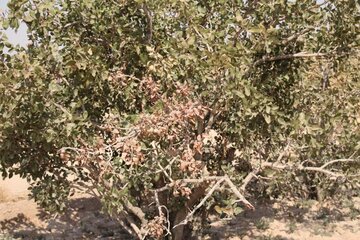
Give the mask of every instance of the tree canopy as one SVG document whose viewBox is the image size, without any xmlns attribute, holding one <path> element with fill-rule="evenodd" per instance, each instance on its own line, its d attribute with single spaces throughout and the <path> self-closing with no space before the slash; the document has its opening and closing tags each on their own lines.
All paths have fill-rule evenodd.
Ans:
<svg viewBox="0 0 360 240">
<path fill-rule="evenodd" d="M 3 177 L 19 174 L 33 183 L 32 190 L 34 199 L 49 210 L 56 211 L 66 208 L 65 201 L 78 185 L 87 189 L 102 200 L 104 208 L 132 234 L 138 237 L 160 238 L 165 236 L 182 239 L 184 225 L 193 220 L 196 210 L 212 202 L 231 199 L 240 204 L 231 206 L 252 208 L 251 199 L 258 197 L 281 198 L 291 196 L 322 199 L 340 192 L 350 194 L 359 193 L 360 111 L 359 47 L 360 39 L 360 4 L 354 0 L 326 0 L 320 3 L 314 0 L 259 0 L 255 1 L 169 0 L 11 0 L 8 5 L 9 11 L 1 20 L 2 29 L 17 29 L 22 21 L 27 25 L 30 43 L 26 48 L 12 45 L 2 31 L 0 35 L 0 167 Z M 224 186 L 229 192 L 219 192 L 220 186 Z"/>
</svg>

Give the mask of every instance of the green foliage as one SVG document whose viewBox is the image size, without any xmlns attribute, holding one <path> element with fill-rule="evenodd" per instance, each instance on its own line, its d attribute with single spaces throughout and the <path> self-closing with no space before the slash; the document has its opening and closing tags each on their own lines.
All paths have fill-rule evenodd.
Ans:
<svg viewBox="0 0 360 240">
<path fill-rule="evenodd" d="M 337 193 L 353 194 L 359 185 L 360 122 L 359 35 L 359 4 L 354 0 L 345 1 L 333 0 L 319 4 L 312 0 L 300 1 L 273 0 L 247 1 L 141 1 L 50 0 L 22 1 L 11 0 L 8 5 L 11 11 L 1 20 L 2 29 L 17 29 L 21 21 L 27 25 L 30 44 L 25 48 L 9 43 L 4 33 L 0 35 L 0 167 L 3 177 L 19 174 L 33 182 L 33 197 L 49 210 L 63 210 L 64 202 L 77 185 L 90 189 L 103 201 L 105 209 L 115 218 L 119 219 L 135 235 L 159 238 L 167 233 L 167 221 L 173 226 L 186 219 L 183 213 L 187 214 L 208 193 L 207 188 L 212 184 L 201 181 L 213 177 L 227 176 L 239 187 L 257 196 L 280 197 L 293 196 L 322 199 Z M 243 182 L 251 172 L 258 177 L 256 181 Z M 176 231 L 172 233 L 175 239 L 181 239 Z M 223 194 L 223 198 L 233 198 L 230 194 Z M 330 163 L 338 158 L 347 160 Z"/>
</svg>

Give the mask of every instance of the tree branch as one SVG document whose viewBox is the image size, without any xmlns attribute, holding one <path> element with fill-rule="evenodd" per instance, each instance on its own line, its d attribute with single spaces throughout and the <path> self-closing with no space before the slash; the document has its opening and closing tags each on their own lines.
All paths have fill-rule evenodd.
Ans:
<svg viewBox="0 0 360 240">
<path fill-rule="evenodd" d="M 243 202 L 247 207 L 251 209 L 255 209 L 255 208 L 240 192 L 234 184 L 227 175 L 220 177 L 208 177 L 212 180 L 217 180 L 217 181 L 200 202 L 185 218 L 184 220 L 174 226 L 173 229 L 181 225 L 187 224 L 188 222 L 193 216 L 198 209 L 202 206 L 203 206 L 207 199 L 211 197 L 214 192 L 220 188 L 221 183 L 226 182 L 230 189 L 235 195 L 239 200 L 235 201 L 238 202 Z M 204 182 L 204 179 L 200 179 L 198 180 L 203 180 Z M 209 178 L 204 178 L 207 179 Z"/>
<path fill-rule="evenodd" d="M 206 201 L 214 192 L 216 190 L 220 187 L 220 184 L 226 179 L 222 178 L 218 180 L 206 195 L 194 209 L 188 214 L 184 220 L 177 224 L 172 228 L 174 228 L 178 227 L 178 226 L 187 224 L 188 222 L 193 216 L 198 209 L 202 206 L 203 206 Z"/>
<path fill-rule="evenodd" d="M 355 162 L 355 160 L 353 159 L 335 159 L 337 160 L 333 160 L 326 163 L 322 166 L 321 167 L 321 168 L 325 168 L 330 165 L 335 163 L 342 162 Z"/>
<path fill-rule="evenodd" d="M 335 163 L 342 162 L 355 162 L 355 160 L 353 159 L 336 159 L 326 163 L 319 167 L 304 167 L 302 162 L 300 165 L 287 165 L 278 163 L 274 163 L 266 162 L 261 165 L 263 167 L 268 167 L 280 170 L 293 170 L 314 171 L 326 174 L 327 175 L 338 178 L 339 177 L 346 177 L 344 176 L 346 175 L 337 173 L 324 169 L 328 166 Z"/>
<path fill-rule="evenodd" d="M 316 58 L 325 57 L 331 55 L 333 55 L 329 53 L 313 53 L 299 52 L 301 53 L 289 54 L 284 55 L 269 57 L 271 56 L 265 56 L 261 59 L 256 61 L 253 66 L 257 66 L 261 64 L 266 62 L 270 62 L 282 60 L 288 60 L 298 58 L 310 58 L 314 57 Z"/>
<path fill-rule="evenodd" d="M 249 208 L 253 210 L 256 208 L 242 195 L 233 183 L 228 176 L 226 176 L 224 177 L 226 182 L 232 191 L 239 199 L 239 200 L 235 202 L 242 202 Z"/>
<path fill-rule="evenodd" d="M 144 3 L 142 4 L 142 8 L 144 11 L 146 16 L 147 22 L 147 34 L 146 43 L 149 44 L 151 43 L 153 35 L 153 21 L 151 13 L 146 3 Z"/>
</svg>

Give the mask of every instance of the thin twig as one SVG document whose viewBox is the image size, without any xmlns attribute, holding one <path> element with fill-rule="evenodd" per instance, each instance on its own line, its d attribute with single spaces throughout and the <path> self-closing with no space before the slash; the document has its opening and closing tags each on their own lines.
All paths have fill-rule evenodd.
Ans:
<svg viewBox="0 0 360 240">
<path fill-rule="evenodd" d="M 154 193 L 156 206 L 157 206 L 160 218 L 163 214 L 161 209 L 160 200 L 159 202 L 158 192 L 155 191 Z"/>
<path fill-rule="evenodd" d="M 63 151 L 73 151 L 77 153 L 78 154 L 79 154 L 86 151 L 86 150 L 80 148 L 70 147 L 63 147 L 59 149 L 58 152 L 59 153 Z M 93 154 L 94 154 L 94 153 L 87 151 L 88 153 Z"/>
<path fill-rule="evenodd" d="M 165 227 L 165 228 L 167 232 L 168 233 L 164 236 L 172 235 L 170 228 L 171 228 L 170 218 L 170 214 L 168 209 L 165 205 L 161 205 L 160 207 L 165 209 L 167 217 L 166 216 L 167 227 Z"/>
<path fill-rule="evenodd" d="M 299 166 L 298 169 L 301 170 L 310 171 L 314 171 L 326 174 L 327 175 L 338 178 L 339 177 L 345 176 L 342 174 L 338 174 L 328 170 L 324 169 L 321 167 L 303 167 Z"/>
<path fill-rule="evenodd" d="M 155 174 L 160 173 L 164 170 L 166 171 L 167 169 L 171 169 L 172 165 L 177 159 L 178 158 L 173 158 L 167 166 L 162 169 L 155 172 Z"/>
<path fill-rule="evenodd" d="M 164 208 L 167 214 L 165 215 L 167 215 L 166 219 L 167 227 L 164 227 L 167 232 L 168 233 L 164 236 L 171 235 L 170 225 L 169 212 L 169 211 L 166 206 L 162 205 L 160 205 L 159 197 L 158 196 L 158 192 L 155 191 L 154 194 L 155 198 L 155 202 L 158 209 L 159 217 L 162 217 L 164 214 L 162 210 L 162 208 Z"/>
<path fill-rule="evenodd" d="M 166 171 L 161 165 L 162 164 L 158 163 L 158 167 L 160 168 L 162 173 L 164 173 L 164 175 L 168 178 L 170 182 L 174 182 L 174 181 L 169 175 Z"/>
</svg>

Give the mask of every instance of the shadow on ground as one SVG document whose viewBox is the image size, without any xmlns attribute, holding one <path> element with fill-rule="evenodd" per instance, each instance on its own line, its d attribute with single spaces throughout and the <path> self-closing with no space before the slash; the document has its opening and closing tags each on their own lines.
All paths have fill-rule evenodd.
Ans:
<svg viewBox="0 0 360 240">
<path fill-rule="evenodd" d="M 310 201 L 303 204 L 291 204 L 276 202 L 261 202 L 255 203 L 256 210 L 245 210 L 234 218 L 217 220 L 212 222 L 208 228 L 201 230 L 195 239 L 217 240 L 220 239 L 232 239 L 236 240 L 241 239 L 248 240 L 252 239 L 263 240 L 280 240 L 315 239 L 322 239 L 323 236 L 330 237 L 336 233 L 341 235 L 341 232 L 354 233 L 355 239 L 359 239 L 356 236 L 360 236 L 359 228 L 360 214 L 354 215 L 354 209 L 358 209 L 360 206 L 347 208 L 333 204 L 325 205 L 315 201 Z M 335 237 L 328 239 L 339 239 Z"/>
<path fill-rule="evenodd" d="M 334 204 L 322 204 L 315 201 L 303 203 L 275 202 L 259 202 L 253 201 L 256 208 L 256 211 L 245 210 L 234 218 L 220 219 L 218 215 L 209 217 L 209 223 L 207 227 L 193 233 L 198 236 L 193 239 L 210 240 L 226 239 L 235 240 L 282 240 L 327 239 L 336 240 L 340 239 L 357 240 L 360 232 L 360 204 L 348 207 L 338 206 Z M 116 222 L 101 212 L 100 202 L 94 198 L 85 197 L 70 200 L 68 210 L 61 216 L 51 216 L 40 210 L 38 214 L 42 227 L 32 221 L 23 214 L 19 214 L 15 217 L 0 222 L 0 232 L 8 232 L 12 237 L 23 239 L 112 239 L 132 239 Z"/>
<path fill-rule="evenodd" d="M 132 239 L 117 223 L 113 221 L 106 215 L 101 213 L 101 206 L 99 201 L 94 198 L 80 198 L 76 199 L 70 200 L 68 209 L 62 216 L 52 216 L 39 209 L 39 213 L 38 216 L 44 224 L 44 227 L 37 226 L 23 214 L 18 214 L 15 218 L 0 221 L 0 231 L 5 232 L 15 238 L 26 239 L 50 239 L 48 240 L 57 239 Z"/>
</svg>

